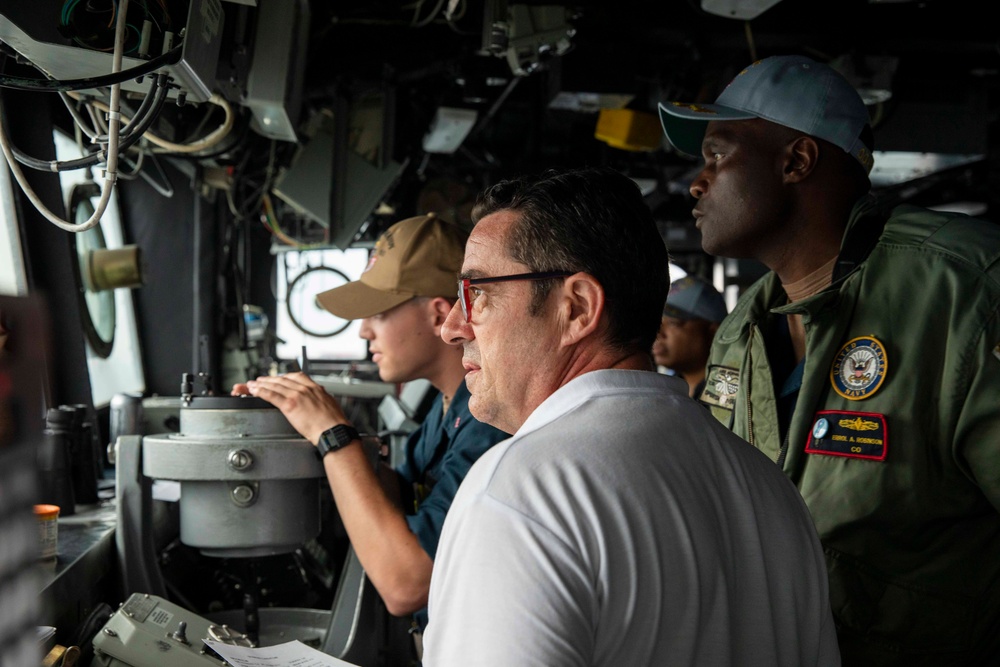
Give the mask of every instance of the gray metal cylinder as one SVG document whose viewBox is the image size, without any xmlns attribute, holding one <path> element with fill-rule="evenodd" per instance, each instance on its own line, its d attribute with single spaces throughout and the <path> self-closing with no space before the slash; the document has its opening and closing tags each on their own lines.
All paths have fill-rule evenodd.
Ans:
<svg viewBox="0 0 1000 667">
<path fill-rule="evenodd" d="M 140 433 L 143 417 L 142 395 L 137 393 L 118 393 L 111 397 L 109 415 L 109 428 L 110 442 L 114 443 L 120 435 L 135 435 Z"/>
<path fill-rule="evenodd" d="M 243 400 L 226 397 L 198 397 L 180 408 L 180 432 L 148 436 L 143 439 L 143 474 L 149 478 L 175 480 L 181 482 L 180 515 L 180 540 L 210 556 L 243 557 L 270 555 L 292 551 L 319 533 L 321 480 L 325 472 L 313 446 L 298 435 L 278 410 L 257 399 Z"/>
<path fill-rule="evenodd" d="M 301 480 L 272 480 L 237 482 L 183 481 L 180 505 L 180 538 L 183 543 L 201 550 L 205 555 L 221 557 L 242 557 L 272 555 L 293 551 L 318 534 L 320 529 L 320 485 L 317 479 Z M 240 491 L 251 488 L 252 495 L 248 502 L 243 502 Z"/>
</svg>

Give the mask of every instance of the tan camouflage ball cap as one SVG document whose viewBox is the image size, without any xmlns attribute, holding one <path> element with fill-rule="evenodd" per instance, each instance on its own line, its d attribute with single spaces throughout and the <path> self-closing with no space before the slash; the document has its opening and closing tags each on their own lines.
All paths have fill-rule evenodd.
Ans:
<svg viewBox="0 0 1000 667">
<path fill-rule="evenodd" d="M 457 276 L 461 269 L 468 232 L 430 213 L 401 221 L 391 226 L 377 241 L 365 270 L 358 280 L 318 294 L 316 299 L 321 306 L 338 317 L 349 320 L 360 319 L 377 315 L 418 296 L 455 298 L 457 291 Z"/>
</svg>

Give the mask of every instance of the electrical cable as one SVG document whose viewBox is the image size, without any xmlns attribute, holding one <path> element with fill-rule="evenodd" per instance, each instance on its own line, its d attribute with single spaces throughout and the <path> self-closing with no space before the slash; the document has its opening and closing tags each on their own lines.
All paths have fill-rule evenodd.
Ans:
<svg viewBox="0 0 1000 667">
<path fill-rule="evenodd" d="M 107 134 L 107 125 L 97 112 L 92 106 L 88 105 L 86 107 L 88 115 L 90 116 L 91 122 L 96 130 L 100 133 Z"/>
<path fill-rule="evenodd" d="M 241 221 L 246 218 L 238 211 L 233 199 L 232 190 L 232 183 L 230 186 L 225 190 L 226 196 L 226 201 L 229 209 L 235 220 Z"/>
<path fill-rule="evenodd" d="M 467 11 L 468 0 L 460 0 L 460 9 L 450 15 L 447 8 L 443 15 L 445 21 L 449 28 L 454 32 L 461 35 L 476 35 L 480 34 L 479 32 L 462 30 L 459 26 L 457 22 L 463 18 Z"/>
<path fill-rule="evenodd" d="M 263 205 L 267 222 L 265 226 L 273 235 L 287 245 L 302 249 L 307 246 L 286 235 L 281 229 L 278 224 L 276 215 L 269 195 L 264 194 L 262 198 Z"/>
<path fill-rule="evenodd" d="M 266 193 L 261 200 L 264 210 L 261 219 L 264 226 L 269 232 L 285 244 L 299 250 L 309 250 L 324 247 L 324 244 L 316 243 L 308 243 L 294 238 L 285 233 L 280 226 L 270 196 Z"/>
<path fill-rule="evenodd" d="M 139 107 L 134 114 L 132 119 L 128 120 L 121 133 L 123 136 L 132 134 L 136 125 L 142 122 L 152 105 L 156 100 L 156 95 L 160 89 L 168 88 L 167 83 L 166 75 L 162 72 L 154 78 L 151 88 L 144 97 Z M 107 141 L 107 134 L 98 136 L 98 141 Z M 90 110 L 92 107 L 89 102 L 85 102 Z"/>
<path fill-rule="evenodd" d="M 414 15 L 409 23 L 411 26 L 415 24 L 419 17 L 420 11 L 423 5 L 424 0 L 417 0 L 410 4 L 401 6 L 399 10 L 405 10 L 414 9 Z"/>
<path fill-rule="evenodd" d="M 173 65 L 180 61 L 183 47 L 183 43 L 163 54 L 147 61 L 143 64 L 127 70 L 119 70 L 109 75 L 70 80 L 38 79 L 27 79 L 19 77 L 0 76 L 0 87 L 32 92 L 39 91 L 55 92 L 62 91 L 73 91 L 112 86 L 150 73 L 164 66 Z"/>
<path fill-rule="evenodd" d="M 436 4 L 428 16 L 418 21 L 417 20 L 420 10 L 423 4 L 423 0 L 417 3 L 413 19 L 411 23 L 411 28 L 420 28 L 424 27 L 432 22 L 440 12 L 444 4 L 445 0 L 438 0 Z"/>
<path fill-rule="evenodd" d="M 89 124 L 71 101 L 80 97 L 59 90 L 58 94 L 72 117 L 76 126 L 82 131 L 95 143 L 107 143 L 106 127 L 103 127 L 103 120 L 89 104 L 85 107 L 91 120 Z M 40 160 L 29 156 L 18 150 L 16 146 L 11 145 L 12 152 L 20 163 L 31 168 L 44 171 L 65 171 L 83 168 L 100 162 L 102 156 L 99 152 L 74 160 L 65 162 Z M 165 85 L 165 80 L 159 76 L 154 82 L 154 88 L 143 99 L 136 116 L 144 116 L 148 111 L 153 100 L 156 86 L 160 84 Z M 121 141 L 134 129 L 133 123 L 129 122 L 121 131 Z M 130 143 L 119 148 L 127 148 Z"/>
<path fill-rule="evenodd" d="M 231 151 L 238 146 L 241 146 L 249 134 L 250 126 L 249 122 L 240 123 L 238 134 L 234 138 L 215 150 L 203 153 L 191 154 L 179 154 L 171 155 L 172 159 L 189 160 L 194 160 L 198 161 L 220 157 Z M 230 137 L 235 136 L 230 133 Z"/>
<path fill-rule="evenodd" d="M 198 137 L 202 135 L 204 129 L 215 110 L 214 108 L 209 107 L 193 130 L 189 133 L 181 143 L 186 144 L 193 142 Z"/>
<path fill-rule="evenodd" d="M 748 20 L 744 22 L 744 30 L 748 45 L 751 62 L 756 62 L 757 58 L 757 51 L 751 26 L 751 22 Z"/>
<path fill-rule="evenodd" d="M 121 160 L 132 167 L 132 172 L 119 171 L 118 179 L 121 180 L 132 181 L 139 177 L 145 158 L 146 151 L 139 149 L 138 152 L 138 157 L 134 163 L 127 155 L 121 155 Z"/>
<path fill-rule="evenodd" d="M 248 348 L 244 310 L 245 301 L 243 289 L 244 283 L 237 256 L 240 248 L 238 241 L 239 223 L 235 222 L 226 226 L 223 246 L 225 254 L 223 264 L 230 280 L 233 295 L 235 302 L 237 337 L 240 342 L 240 349 L 246 350 Z"/>
<path fill-rule="evenodd" d="M 155 94 L 146 95 L 135 117 L 129 121 L 119 134 L 119 150 L 124 150 L 135 144 L 152 124 L 166 100 L 168 90 L 166 74 L 161 72 L 154 84 Z M 17 161 L 26 166 L 38 170 L 52 172 L 69 171 L 89 167 L 106 161 L 106 150 L 100 150 L 84 157 L 66 161 L 46 161 L 28 156 L 10 144 L 10 148 Z M 89 103 L 86 107 L 95 125 L 102 125 L 102 120 Z M 109 135 L 96 135 L 97 140 L 106 143 Z"/>
<path fill-rule="evenodd" d="M 79 149 L 81 154 L 86 154 L 83 143 L 83 133 L 79 124 L 74 123 L 74 139 Z"/>
<path fill-rule="evenodd" d="M 107 162 L 101 196 L 93 214 L 87 221 L 79 224 L 68 223 L 50 211 L 31 188 L 19 166 L 12 152 L 2 123 L 0 123 L 0 144 L 11 171 L 25 194 L 39 213 L 61 229 L 75 233 L 85 231 L 98 225 L 108 205 L 117 179 L 120 117 L 120 83 L 114 83 L 111 89 L 109 116 L 109 140 L 107 152 Z M 112 64 L 112 77 L 120 74 L 124 47 L 127 8 L 129 0 L 119 0 L 118 13 L 118 20 L 115 27 L 115 43 Z"/>
<path fill-rule="evenodd" d="M 165 150 L 157 152 L 190 153 L 195 153 L 205 149 L 213 147 L 221 142 L 232 130 L 235 120 L 235 116 L 231 106 L 227 100 L 217 93 L 213 93 L 208 102 L 222 108 L 225 113 L 225 118 L 222 124 L 214 131 L 200 140 L 190 144 L 178 144 L 167 141 L 148 133 L 147 138 L 152 142 Z"/>
<path fill-rule="evenodd" d="M 245 151 L 243 159 L 237 168 L 232 172 L 231 186 L 227 191 L 227 201 L 234 216 L 241 220 L 248 217 L 262 206 L 262 199 L 263 195 L 270 192 L 275 174 L 274 168 L 277 146 L 277 141 L 271 140 L 267 166 L 264 170 L 263 177 L 259 184 L 254 186 L 255 181 L 246 172 L 247 164 L 253 153 L 249 150 Z M 236 206 L 236 193 L 232 191 L 238 186 L 245 192 L 247 185 L 254 185 L 253 189 L 248 194 L 240 193 L 240 206 Z"/>
<path fill-rule="evenodd" d="M 445 10 L 443 15 L 446 22 L 456 21 L 460 19 L 465 15 L 467 7 L 467 0 L 456 0 L 454 3 L 449 1 L 448 6 Z M 461 6 L 461 12 L 457 9 L 460 4 Z"/>
<path fill-rule="evenodd" d="M 232 129 L 234 122 L 234 115 L 230 104 L 219 94 L 213 93 L 208 102 L 222 108 L 225 112 L 225 118 L 222 124 L 214 131 L 197 142 L 189 144 L 179 144 L 168 141 L 150 133 L 146 133 L 146 139 L 165 150 L 157 152 L 192 153 L 214 146 L 227 136 Z M 108 107 L 101 102 L 95 101 L 90 104 L 103 111 L 107 111 Z"/>
<path fill-rule="evenodd" d="M 139 172 L 139 176 L 144 180 L 155 190 L 162 196 L 166 198 L 172 198 L 174 194 L 174 189 L 168 176 L 154 153 L 150 153 L 149 158 L 162 180 L 163 184 L 158 183 L 145 171 Z"/>
<path fill-rule="evenodd" d="M 244 176 L 244 171 L 253 153 L 250 149 L 243 150 L 243 155 L 238 164 L 231 168 L 229 183 L 226 189 L 226 197 L 227 203 L 231 212 L 236 219 L 241 221 L 248 219 L 247 207 L 240 208 L 236 205 L 235 196 L 235 189 L 249 181 Z M 255 206 L 259 207 L 260 203 L 259 200 Z"/>
<path fill-rule="evenodd" d="M 97 129 L 89 126 L 86 120 L 67 93 L 60 91 L 58 94 L 72 117 L 77 128 L 78 128 L 92 140 L 95 140 L 99 133 Z"/>
</svg>

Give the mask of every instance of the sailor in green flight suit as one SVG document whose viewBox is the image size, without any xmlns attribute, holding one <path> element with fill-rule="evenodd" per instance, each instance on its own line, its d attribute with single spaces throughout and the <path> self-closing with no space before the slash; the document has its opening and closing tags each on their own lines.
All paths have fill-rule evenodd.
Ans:
<svg viewBox="0 0 1000 667">
<path fill-rule="evenodd" d="M 695 216 L 707 253 L 760 260 L 772 271 L 748 289 L 716 335 L 708 364 L 707 384 L 700 397 L 720 420 L 775 461 L 798 487 L 810 509 L 827 556 L 831 597 L 844 665 L 1000 664 L 1000 226 L 963 215 L 882 203 L 869 192 L 873 142 L 867 109 L 851 85 L 830 67 L 799 56 L 777 56 L 758 61 L 739 74 L 712 104 L 663 103 L 659 110 L 668 140 L 683 153 L 703 155 L 706 164 L 691 184 Z"/>
</svg>

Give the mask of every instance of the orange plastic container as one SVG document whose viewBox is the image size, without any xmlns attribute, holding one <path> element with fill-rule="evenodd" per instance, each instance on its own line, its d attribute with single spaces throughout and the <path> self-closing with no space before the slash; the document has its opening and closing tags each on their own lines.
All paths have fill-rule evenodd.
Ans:
<svg viewBox="0 0 1000 667">
<path fill-rule="evenodd" d="M 39 544 L 40 550 L 39 557 L 43 559 L 56 558 L 58 546 L 58 518 L 60 509 L 57 505 L 44 504 L 34 505 L 34 512 L 37 520 L 39 531 Z"/>
</svg>

